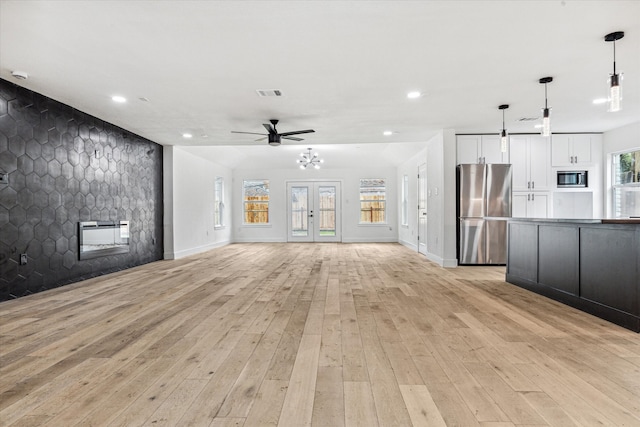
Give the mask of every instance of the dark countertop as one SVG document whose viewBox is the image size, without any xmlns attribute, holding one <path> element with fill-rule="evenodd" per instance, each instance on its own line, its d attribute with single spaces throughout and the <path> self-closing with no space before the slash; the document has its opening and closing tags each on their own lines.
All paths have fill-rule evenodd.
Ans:
<svg viewBox="0 0 640 427">
<path fill-rule="evenodd" d="M 534 222 L 557 223 L 572 223 L 595 224 L 599 224 L 603 223 L 601 219 L 575 219 L 553 218 L 509 218 L 510 221 L 527 222 Z"/>
<path fill-rule="evenodd" d="M 622 218 L 600 219 L 574 219 L 552 218 L 509 218 L 510 221 L 529 222 L 559 223 L 593 224 L 640 224 L 640 218 Z"/>
</svg>

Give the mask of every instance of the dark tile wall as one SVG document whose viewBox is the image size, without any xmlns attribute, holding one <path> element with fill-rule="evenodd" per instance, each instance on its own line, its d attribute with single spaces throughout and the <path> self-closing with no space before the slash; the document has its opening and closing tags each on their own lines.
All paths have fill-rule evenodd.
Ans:
<svg viewBox="0 0 640 427">
<path fill-rule="evenodd" d="M 9 183 L 0 183 L 0 301 L 18 297 L 115 271 L 162 259 L 162 148 L 157 144 L 53 100 L 0 79 L 0 173 L 8 173 Z M 130 253 L 80 261 L 78 255 L 78 222 L 91 220 L 130 220 Z M 27 254 L 27 263 L 20 266 L 20 254 Z"/>
</svg>

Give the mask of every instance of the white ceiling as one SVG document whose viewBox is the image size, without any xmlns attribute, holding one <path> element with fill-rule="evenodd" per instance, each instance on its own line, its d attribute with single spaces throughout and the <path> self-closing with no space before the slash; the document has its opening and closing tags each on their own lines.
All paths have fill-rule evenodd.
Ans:
<svg viewBox="0 0 640 427">
<path fill-rule="evenodd" d="M 555 77 L 548 87 L 553 132 L 602 132 L 640 120 L 640 1 L 161 1 L 0 1 L 0 76 L 164 145 L 224 146 L 228 166 L 275 158 L 285 163 L 284 146 L 271 148 L 251 135 L 234 134 L 230 131 L 264 132 L 262 124 L 273 118 L 280 119 L 279 132 L 312 128 L 317 132 L 301 136 L 306 140 L 289 151 L 309 147 L 328 153 L 339 148 L 342 160 L 370 151 L 396 164 L 413 153 L 441 128 L 452 128 L 458 133 L 498 133 L 503 121 L 497 106 L 507 102 L 506 127 L 511 132 L 536 132 L 532 122 L 519 122 L 520 118 L 537 118 L 544 103 L 544 86 L 537 82 L 543 76 Z M 606 113 L 606 105 L 594 105 L 591 100 L 607 96 L 607 75 L 612 71 L 613 45 L 602 40 L 605 34 L 620 30 L 626 36 L 615 44 L 618 70 L 624 72 L 622 112 Z M 258 97 L 257 89 L 280 89 L 283 97 Z M 29 80 L 18 81 L 10 75 L 15 69 L 29 73 Z M 129 102 L 120 105 L 110 101 L 114 94 L 125 96 Z M 406 94 L 414 89 L 424 93 L 419 99 L 407 99 Z M 182 133 L 191 132 L 195 138 L 183 140 Z M 395 131 L 392 136 L 383 136 L 383 130 Z M 287 153 L 286 164 L 296 166 Z M 206 149 L 193 149 L 205 155 Z"/>
</svg>

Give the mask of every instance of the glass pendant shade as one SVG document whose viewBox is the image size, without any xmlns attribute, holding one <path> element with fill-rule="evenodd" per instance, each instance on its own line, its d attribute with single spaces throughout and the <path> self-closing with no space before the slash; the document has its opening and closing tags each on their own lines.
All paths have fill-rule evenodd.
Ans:
<svg viewBox="0 0 640 427">
<path fill-rule="evenodd" d="M 544 108 L 543 113 L 542 126 L 541 131 L 541 135 L 545 137 L 549 137 L 551 135 L 550 118 L 550 109 L 548 108 Z"/>
<path fill-rule="evenodd" d="M 609 80 L 609 105 L 608 112 L 616 112 L 621 110 L 622 90 L 621 84 L 622 76 L 621 74 L 611 74 Z"/>
<path fill-rule="evenodd" d="M 507 152 L 508 143 L 508 139 L 506 130 L 504 128 L 501 133 L 501 152 L 505 153 L 506 152 Z"/>
</svg>

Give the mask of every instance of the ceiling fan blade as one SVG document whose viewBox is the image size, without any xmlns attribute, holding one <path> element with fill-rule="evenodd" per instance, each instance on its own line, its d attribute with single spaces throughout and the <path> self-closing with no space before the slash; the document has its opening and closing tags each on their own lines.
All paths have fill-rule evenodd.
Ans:
<svg viewBox="0 0 640 427">
<path fill-rule="evenodd" d="M 244 134 L 262 135 L 266 135 L 266 134 L 250 132 L 233 131 L 231 131 L 231 133 Z"/>
<path fill-rule="evenodd" d="M 287 136 L 281 136 L 281 139 L 284 139 L 297 141 L 301 141 L 304 139 L 295 137 Z"/>
<path fill-rule="evenodd" d="M 265 137 L 260 138 L 255 140 L 255 141 L 260 142 L 258 141 L 263 141 L 267 139 L 266 135 Z"/>
<path fill-rule="evenodd" d="M 270 124 L 262 124 L 269 133 L 270 134 L 275 134 L 276 132 L 275 128 Z"/>
<path fill-rule="evenodd" d="M 282 136 L 286 136 L 300 134 L 308 133 L 312 133 L 316 132 L 312 129 L 307 129 L 309 130 L 302 130 L 296 131 L 286 132 L 279 134 Z"/>
</svg>

